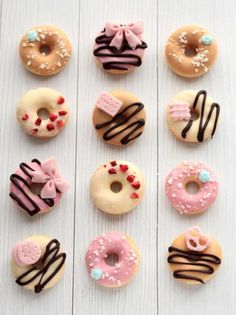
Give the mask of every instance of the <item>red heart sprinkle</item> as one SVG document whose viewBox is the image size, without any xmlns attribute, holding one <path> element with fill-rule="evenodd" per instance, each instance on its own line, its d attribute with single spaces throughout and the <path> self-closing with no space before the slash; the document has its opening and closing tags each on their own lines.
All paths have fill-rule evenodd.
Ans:
<svg viewBox="0 0 236 315">
<path fill-rule="evenodd" d="M 110 168 L 108 171 L 109 174 L 117 174 L 116 170 L 114 168 Z"/>
<path fill-rule="evenodd" d="M 134 181 L 135 177 L 134 175 L 128 175 L 127 177 L 127 181 L 131 183 Z"/>
<path fill-rule="evenodd" d="M 134 192 L 129 196 L 133 199 L 138 199 L 139 197 L 140 196 L 136 193 Z"/>
<path fill-rule="evenodd" d="M 112 161 L 110 162 L 111 166 L 116 166 L 117 165 L 116 161 Z"/>
<path fill-rule="evenodd" d="M 67 111 L 59 111 L 59 115 L 62 116 L 66 115 L 67 113 Z"/>
<path fill-rule="evenodd" d="M 129 168 L 128 165 L 126 165 L 120 164 L 120 169 L 122 172 L 126 172 Z"/>
<path fill-rule="evenodd" d="M 64 126 L 64 124 L 62 120 L 58 120 L 56 123 L 58 128 L 60 128 Z"/>
<path fill-rule="evenodd" d="M 24 114 L 26 115 L 22 116 L 22 120 L 25 121 L 29 119 L 29 118 L 28 114 Z"/>
<path fill-rule="evenodd" d="M 139 189 L 141 185 L 140 182 L 135 182 L 131 184 L 133 188 L 138 189 Z"/>
<path fill-rule="evenodd" d="M 41 126 L 40 125 L 42 121 L 40 118 L 37 118 L 35 122 L 36 127 L 37 126 Z"/>
<path fill-rule="evenodd" d="M 61 96 L 60 96 L 57 101 L 57 104 L 60 105 L 64 103 L 65 101 L 65 99 Z"/>
<path fill-rule="evenodd" d="M 47 127 L 48 131 L 50 131 L 56 128 L 55 127 L 53 124 L 49 123 L 48 125 L 47 123 Z"/>
<path fill-rule="evenodd" d="M 52 121 L 55 121 L 57 119 L 58 115 L 52 113 L 52 114 L 49 115 L 49 119 Z"/>
<path fill-rule="evenodd" d="M 37 134 L 38 130 L 37 128 L 33 129 L 32 128 L 32 133 L 33 135 Z"/>
</svg>

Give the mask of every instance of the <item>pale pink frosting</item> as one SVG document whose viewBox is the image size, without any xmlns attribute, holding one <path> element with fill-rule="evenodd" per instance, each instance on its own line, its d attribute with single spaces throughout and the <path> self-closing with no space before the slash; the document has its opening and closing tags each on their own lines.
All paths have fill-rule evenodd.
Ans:
<svg viewBox="0 0 236 315">
<path fill-rule="evenodd" d="M 169 105 L 169 109 L 170 115 L 173 121 L 177 121 L 188 120 L 186 121 L 190 120 L 191 116 L 190 110 L 190 106 L 188 103 L 184 102 L 171 102 Z"/>
<path fill-rule="evenodd" d="M 201 252 L 208 248 L 211 242 L 210 238 L 207 235 L 203 234 L 198 226 L 193 226 L 187 230 L 185 236 L 186 246 L 187 246 L 189 250 Z"/>
<path fill-rule="evenodd" d="M 40 259 L 42 252 L 40 245 L 36 242 L 30 241 L 24 241 L 17 243 L 13 248 L 12 255 L 15 263 L 21 266 L 26 266 L 31 265 L 35 263 Z"/>
<path fill-rule="evenodd" d="M 37 204 L 40 209 L 40 213 L 44 213 L 48 212 L 51 208 L 51 207 L 41 199 L 38 195 L 33 193 L 28 186 L 24 184 L 24 182 L 19 180 L 18 183 L 20 186 L 29 197 Z M 14 194 L 24 203 L 26 207 L 33 210 L 32 204 L 27 199 L 23 193 L 19 190 L 15 184 L 11 183 L 10 188 L 10 192 Z M 40 174 L 44 172 L 42 168 L 38 163 L 34 162 L 29 162 L 31 163 L 26 164 L 35 171 L 26 170 L 32 175 L 34 171 Z M 32 178 L 28 176 L 24 173 L 20 167 L 19 167 L 14 174 L 18 175 L 21 177 L 27 182 L 29 186 L 33 183 Z M 56 195 L 53 199 L 54 202 L 54 206 L 59 203 L 60 200 L 63 194 L 63 192 L 59 193 L 57 190 Z M 59 174 L 57 172 L 57 178 L 59 178 Z M 45 181 L 40 182 L 45 185 Z M 38 183 L 41 181 L 37 181 Z"/>
<path fill-rule="evenodd" d="M 207 166 L 200 162 L 195 162 L 187 161 L 170 172 L 166 180 L 165 190 L 168 198 L 173 207 L 178 210 L 182 214 L 188 214 L 199 213 L 205 211 L 214 201 L 217 195 L 218 191 L 218 183 L 215 175 Z M 186 191 L 185 186 L 187 182 L 193 182 L 190 178 L 194 179 L 199 185 L 199 191 L 195 194 L 191 194 Z M 206 171 L 210 177 L 209 181 L 200 181 L 199 176 L 202 171 Z"/>
<path fill-rule="evenodd" d="M 133 277 L 134 273 L 137 268 L 137 257 L 135 252 L 130 244 L 127 239 L 125 235 L 118 233 L 111 232 L 102 235 L 93 240 L 88 249 L 85 257 L 88 273 L 100 284 L 106 286 L 120 286 L 125 284 Z M 118 255 L 118 262 L 113 266 L 106 264 L 105 260 L 107 256 L 112 253 Z M 100 275 L 99 279 L 95 279 L 92 275 L 94 270 L 99 271 L 101 275 Z"/>
<path fill-rule="evenodd" d="M 108 114 L 109 115 L 113 117 L 117 114 L 121 107 L 123 103 L 118 99 L 114 97 L 110 94 L 106 92 L 101 92 L 96 101 L 95 106 L 97 107 Z"/>
</svg>

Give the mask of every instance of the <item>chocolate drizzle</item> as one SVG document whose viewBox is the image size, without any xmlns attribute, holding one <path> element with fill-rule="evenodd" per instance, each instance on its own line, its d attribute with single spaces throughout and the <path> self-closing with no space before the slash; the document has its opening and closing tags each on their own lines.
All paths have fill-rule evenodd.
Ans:
<svg viewBox="0 0 236 315">
<path fill-rule="evenodd" d="M 40 293 L 49 282 L 53 279 L 63 266 L 66 259 L 66 253 L 59 253 L 60 248 L 60 244 L 58 240 L 54 239 L 47 244 L 45 253 L 41 259 L 41 261 L 21 275 L 16 279 L 16 283 L 21 286 L 25 286 L 29 284 L 35 280 L 35 279 L 39 278 L 38 283 L 34 287 L 35 293 Z M 49 268 L 53 266 L 54 263 L 56 268 L 48 275 Z"/>
<path fill-rule="evenodd" d="M 133 117 L 144 108 L 143 104 L 139 102 L 137 102 L 128 106 L 118 113 L 110 120 L 104 123 L 95 125 L 95 128 L 98 129 L 98 130 L 111 125 L 111 129 L 110 127 L 103 135 L 103 140 L 108 141 L 128 130 L 128 133 L 120 140 L 121 144 L 125 145 L 129 143 L 131 141 L 139 137 L 142 133 L 142 132 L 138 133 L 137 135 L 132 137 L 133 133 L 134 133 L 143 126 L 145 125 L 145 121 L 144 119 L 140 119 L 136 121 L 129 124 L 127 124 L 129 120 Z M 126 115 L 128 110 L 133 108 L 134 107 L 133 111 L 130 115 Z M 124 129 L 120 129 L 119 127 L 124 125 Z M 117 127 L 118 129 L 120 130 L 116 131 Z"/>
<path fill-rule="evenodd" d="M 214 272 L 214 268 L 210 265 L 220 265 L 222 260 L 218 257 L 214 255 L 201 253 L 200 252 L 186 251 L 179 249 L 175 247 L 171 246 L 168 250 L 170 254 L 171 253 L 174 252 L 168 258 L 168 263 L 172 264 L 181 265 L 192 266 L 196 266 L 200 268 L 196 269 L 188 269 L 182 270 L 180 269 L 173 272 L 173 276 L 176 278 L 181 279 L 192 280 L 204 284 L 204 282 L 201 278 L 193 276 L 188 275 L 189 271 L 191 273 L 195 273 L 200 274 L 198 273 L 207 274 L 213 274 Z M 179 261 L 179 258 L 183 258 L 186 259 L 186 262 L 182 261 Z"/>
<path fill-rule="evenodd" d="M 135 66 L 137 67 L 141 65 L 142 61 L 140 57 L 132 53 L 133 49 L 129 46 L 127 41 L 124 37 L 122 45 L 120 49 L 115 48 L 117 47 L 110 46 L 111 40 L 112 42 L 113 36 L 109 37 L 105 35 L 105 30 L 103 30 L 102 35 L 98 36 L 95 40 L 95 42 L 101 46 L 97 47 L 93 52 L 96 57 L 110 57 L 111 61 L 103 62 L 103 68 L 106 70 L 118 70 L 127 71 L 129 67 L 125 67 L 125 65 Z M 147 48 L 147 44 L 143 41 L 142 40 L 142 44 L 137 45 L 136 49 L 141 48 L 141 49 L 145 49 Z M 112 62 L 113 57 L 114 59 L 119 58 L 125 58 L 130 60 L 128 61 L 121 61 L 113 60 Z M 131 53 L 123 53 L 128 50 Z M 109 53 L 103 51 L 105 50 L 109 50 Z"/>
<path fill-rule="evenodd" d="M 197 94 L 194 100 L 193 106 L 193 110 L 195 109 L 198 103 L 198 101 L 201 95 L 203 95 L 203 99 L 201 104 L 201 108 L 200 115 L 198 132 L 197 136 L 198 142 L 202 142 L 204 139 L 204 134 L 207 127 L 210 121 L 214 111 L 215 109 L 215 118 L 214 125 L 212 130 L 211 137 L 212 138 L 214 134 L 216 129 L 220 111 L 220 105 L 216 103 L 212 103 L 210 110 L 205 121 L 203 121 L 203 116 L 204 116 L 207 93 L 205 90 L 200 90 Z M 181 135 L 183 139 L 187 137 L 186 136 L 188 132 L 191 128 L 193 123 L 193 120 L 191 119 L 182 131 Z"/>
<path fill-rule="evenodd" d="M 27 200 L 31 205 L 33 207 L 28 207 L 22 200 L 22 199 L 12 192 L 10 192 L 9 196 L 18 203 L 19 206 L 27 212 L 30 216 L 34 216 L 36 214 L 41 210 L 40 208 L 34 200 L 28 195 L 24 189 L 24 185 L 25 186 L 30 189 L 30 185 L 28 183 L 24 178 L 17 174 L 12 174 L 10 177 L 11 182 L 16 186 L 19 191 Z M 33 176 L 29 173 L 34 171 L 34 169 L 32 168 L 27 164 L 23 162 L 23 163 L 20 164 L 20 168 L 25 175 L 27 175 L 27 177 L 31 179 L 32 177 Z M 43 199 L 39 194 L 37 196 L 46 204 L 50 207 L 54 207 L 54 200 L 50 198 Z M 36 164 L 41 165 L 40 161 L 36 160 L 38 159 L 34 159 L 30 162 L 38 163 Z"/>
</svg>

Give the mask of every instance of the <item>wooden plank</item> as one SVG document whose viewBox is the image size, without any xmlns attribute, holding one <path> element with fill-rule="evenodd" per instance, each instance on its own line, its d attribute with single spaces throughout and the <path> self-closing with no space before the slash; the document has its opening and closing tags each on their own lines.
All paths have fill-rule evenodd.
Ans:
<svg viewBox="0 0 236 315">
<path fill-rule="evenodd" d="M 157 193 L 157 102 L 156 89 L 157 85 L 156 70 L 157 62 L 156 49 L 156 14 L 157 10 L 155 1 L 139 1 L 133 2 L 129 1 L 81 0 L 80 5 L 79 71 L 79 95 L 78 114 L 77 147 L 78 152 L 77 159 L 76 214 L 75 249 L 74 314 L 104 315 L 109 314 L 156 314 L 157 310 L 156 263 Z M 109 231 L 118 231 L 126 233 L 134 237 L 141 248 L 142 256 L 141 270 L 135 279 L 128 286 L 115 290 L 105 289 L 97 285 L 89 277 L 86 271 L 84 257 L 88 245 L 96 236 Z M 138 208 L 128 214 L 115 217 L 106 215 L 95 208 L 89 196 L 89 180 L 96 167 L 105 162 L 113 159 L 124 159 L 136 163 L 144 172 L 147 183 L 147 187 L 145 199 Z M 135 93 L 146 106 L 148 118 L 146 128 L 143 136 L 133 144 L 125 148 L 115 148 L 103 143 L 97 138 L 92 126 L 91 117 L 95 99 L 102 90 L 108 91 L 117 89 L 123 89 Z M 145 24 L 145 39 L 149 45 L 142 67 L 127 75 L 114 77 L 103 72 L 96 66 L 92 51 L 92 43 L 97 33 L 103 28 L 106 21 L 125 22 L 134 21 L 143 17 Z"/>
<path fill-rule="evenodd" d="M 234 1 L 218 2 L 211 0 L 206 2 L 202 1 L 184 0 L 180 2 L 166 1 L 159 1 L 158 27 L 159 57 L 158 67 L 159 89 L 159 168 L 160 172 L 159 183 L 159 269 L 159 314 L 164 315 L 196 314 L 207 315 L 211 314 L 218 315 L 225 313 L 234 315 L 236 306 L 234 284 L 236 273 L 233 245 L 236 241 L 235 226 L 236 217 L 234 209 L 235 181 L 236 172 L 234 167 L 236 160 L 235 152 L 236 146 L 234 139 L 236 132 L 232 119 L 236 114 L 236 108 L 233 103 L 236 96 L 234 84 L 236 77 L 236 68 L 233 39 L 236 35 L 235 22 L 236 5 Z M 200 225 L 204 232 L 215 236 L 223 247 L 224 259 L 221 267 L 215 278 L 203 287 L 192 288 L 181 284 L 174 280 L 168 269 L 166 261 L 167 250 L 170 243 L 178 234 L 195 224 Z M 215 136 L 212 141 L 198 145 L 187 145 L 177 141 L 169 131 L 165 119 L 165 109 L 168 102 L 176 93 L 185 89 L 206 89 L 211 97 L 221 104 L 221 120 Z M 187 217 L 180 216 L 169 204 L 165 197 L 164 188 L 165 179 L 170 170 L 180 162 L 187 159 L 194 160 L 200 160 L 212 167 L 219 176 L 220 192 L 216 202 L 206 213 L 197 216 Z M 173 74 L 166 65 L 163 54 L 165 42 L 172 31 L 181 26 L 196 23 L 206 27 L 215 34 L 219 44 L 219 56 L 215 67 L 204 77 L 193 80 L 182 79 Z"/>
<path fill-rule="evenodd" d="M 78 8 L 77 1 L 72 1 L 70 5 L 65 1 L 60 3 L 55 0 L 25 1 L 4 0 L 2 11 L 2 37 L 1 56 L 2 63 L 0 76 L 1 106 L 0 128 L 1 168 L 0 196 L 1 202 L 1 223 L 0 236 L 1 240 L 0 273 L 1 296 L 0 303 L 0 314 L 14 314 L 71 314 L 72 308 L 73 237 L 74 215 L 74 198 L 76 121 L 75 116 L 77 104 L 77 82 Z M 29 235 L 42 233 L 58 238 L 68 254 L 65 276 L 58 285 L 48 292 L 44 292 L 38 296 L 19 287 L 14 282 L 9 265 L 12 245 L 17 241 L 23 239 Z M 17 168 L 20 162 L 30 160 L 36 157 L 42 160 L 54 155 L 57 159 L 59 168 L 63 177 L 71 182 L 71 189 L 63 199 L 60 205 L 47 215 L 30 219 L 22 214 L 8 196 L 10 174 Z M 18 40 L 26 30 L 34 25 L 38 25 L 43 23 L 48 24 L 52 23 L 65 30 L 73 44 L 73 58 L 67 68 L 59 75 L 49 78 L 40 78 L 33 75 L 24 70 L 18 56 Z M 38 141 L 27 136 L 20 128 L 15 117 L 16 105 L 23 92 L 40 86 L 46 86 L 60 91 L 68 100 L 72 113 L 70 121 L 64 132 L 59 135 L 54 139 L 46 141 Z"/>
</svg>

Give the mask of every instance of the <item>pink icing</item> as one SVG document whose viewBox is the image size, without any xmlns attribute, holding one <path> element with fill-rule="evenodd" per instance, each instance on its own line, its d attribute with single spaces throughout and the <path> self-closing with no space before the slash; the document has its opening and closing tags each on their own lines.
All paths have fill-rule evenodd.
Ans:
<svg viewBox="0 0 236 315">
<path fill-rule="evenodd" d="M 114 36 L 109 46 L 113 46 L 119 49 L 121 48 L 124 37 L 125 38 L 132 49 L 135 49 L 138 45 L 142 43 L 142 36 L 144 27 L 143 22 L 144 21 L 136 21 L 138 22 L 127 24 L 129 25 L 121 25 L 110 22 L 107 22 L 106 25 L 105 30 L 105 34 L 109 37 Z"/>
<path fill-rule="evenodd" d="M 106 92 L 101 92 L 96 101 L 95 106 L 107 113 L 109 115 L 113 117 L 117 114 L 121 107 L 123 103 L 118 99 L 114 97 L 110 94 Z"/>
<path fill-rule="evenodd" d="M 17 264 L 21 266 L 26 266 L 31 265 L 35 263 L 40 259 L 42 252 L 40 245 L 38 243 L 31 241 L 24 241 L 17 243 L 13 248 L 13 253 L 12 251 L 13 258 L 16 263 Z"/>
<path fill-rule="evenodd" d="M 33 202 L 37 204 L 37 205 L 40 209 L 40 213 L 44 213 L 48 212 L 51 208 L 48 204 L 44 202 L 42 198 L 36 194 L 32 192 L 30 188 L 22 181 L 18 181 L 18 183 L 22 189 L 23 189 L 24 193 L 19 190 L 15 184 L 11 183 L 10 188 L 10 192 L 15 195 L 19 199 L 20 199 L 25 206 L 33 211 L 34 209 L 31 202 L 26 198 L 26 195 L 33 200 Z M 30 176 L 29 176 L 19 167 L 14 174 L 19 176 L 24 180 L 26 181 L 29 186 L 31 186 L 33 182 Z M 34 162 L 33 162 L 26 164 L 36 172 L 40 173 L 44 172 L 43 171 L 41 167 L 38 163 Z M 59 203 L 60 200 L 64 192 L 60 193 L 57 190 L 55 198 L 53 198 L 54 206 Z M 30 174 L 34 173 L 28 169 L 29 174 Z M 46 182 L 42 182 L 43 185 Z M 58 174 L 57 172 L 57 176 L 59 176 Z"/>
<path fill-rule="evenodd" d="M 106 286 L 120 286 L 125 284 L 132 278 L 137 267 L 137 257 L 135 252 L 127 240 L 125 235 L 118 233 L 111 232 L 98 237 L 91 243 L 87 251 L 85 258 L 88 272 L 92 276 L 94 270 L 97 270 L 101 272 L 101 276 L 96 281 L 100 284 Z M 113 266 L 106 264 L 105 260 L 108 254 L 112 254 L 110 253 L 118 255 L 118 262 Z"/>
<path fill-rule="evenodd" d="M 191 117 L 189 104 L 185 102 L 171 102 L 169 105 L 169 109 L 170 115 L 173 121 L 179 121 L 186 120 L 188 121 Z"/>
<path fill-rule="evenodd" d="M 214 201 L 217 195 L 218 191 L 218 183 L 215 174 L 206 166 L 200 162 L 195 162 L 187 161 L 180 166 L 171 171 L 166 180 L 165 190 L 168 198 L 173 207 L 177 209 L 181 214 L 190 214 L 202 212 L 206 210 Z M 191 194 L 187 192 L 185 188 L 185 183 L 196 181 L 199 185 L 199 191 L 195 194 Z M 210 181 L 204 182 L 199 180 L 199 175 L 203 170 L 208 172 L 210 176 Z"/>
<path fill-rule="evenodd" d="M 187 246 L 189 250 L 201 252 L 208 248 L 211 242 L 210 238 L 206 235 L 203 234 L 198 226 L 193 226 L 187 230 L 185 236 L 186 246 Z"/>
</svg>

